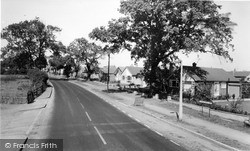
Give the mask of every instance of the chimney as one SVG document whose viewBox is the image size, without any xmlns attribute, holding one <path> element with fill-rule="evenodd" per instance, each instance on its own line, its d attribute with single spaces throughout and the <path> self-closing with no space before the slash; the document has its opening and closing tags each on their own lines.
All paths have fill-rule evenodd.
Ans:
<svg viewBox="0 0 250 151">
<path fill-rule="evenodd" d="M 197 66 L 197 65 L 194 61 L 192 64 L 192 67 L 196 68 Z"/>
</svg>

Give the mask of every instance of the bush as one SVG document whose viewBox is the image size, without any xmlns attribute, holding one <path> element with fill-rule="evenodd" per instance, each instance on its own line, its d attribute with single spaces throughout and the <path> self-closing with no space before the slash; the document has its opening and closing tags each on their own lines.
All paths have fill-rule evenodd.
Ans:
<svg viewBox="0 0 250 151">
<path fill-rule="evenodd" d="M 32 84 L 33 86 L 43 84 L 47 84 L 48 76 L 46 72 L 41 71 L 37 68 L 33 68 L 35 69 L 30 69 L 27 74 L 29 78 L 32 82 Z"/>
<path fill-rule="evenodd" d="M 38 68 L 33 68 L 35 69 L 30 69 L 27 74 L 32 83 L 32 85 L 30 89 L 30 90 L 27 95 L 28 103 L 32 103 L 33 100 L 40 95 L 46 90 L 48 77 L 47 73 L 39 70 Z"/>
</svg>

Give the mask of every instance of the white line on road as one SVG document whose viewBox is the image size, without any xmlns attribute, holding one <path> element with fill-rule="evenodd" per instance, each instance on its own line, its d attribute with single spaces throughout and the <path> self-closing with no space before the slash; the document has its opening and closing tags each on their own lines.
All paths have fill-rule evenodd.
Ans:
<svg viewBox="0 0 250 151">
<path fill-rule="evenodd" d="M 92 121 L 88 113 L 86 112 L 85 112 L 90 122 L 91 121 Z"/>
<path fill-rule="evenodd" d="M 83 109 L 84 109 L 84 105 L 83 107 L 82 103 L 80 103 Z"/>
<path fill-rule="evenodd" d="M 95 129 L 102 141 L 105 146 L 107 143 L 100 133 L 98 129 L 94 126 Z"/>
<path fill-rule="evenodd" d="M 80 104 L 80 101 L 78 97 L 77 98 L 77 99 Z"/>
<path fill-rule="evenodd" d="M 136 118 L 134 118 L 137 122 L 141 123 L 141 121 Z"/>
<path fill-rule="evenodd" d="M 159 133 L 161 132 L 155 131 L 158 135 L 163 136 L 163 134 Z"/>
<path fill-rule="evenodd" d="M 147 128 L 151 129 L 148 125 L 144 124 Z"/>
<path fill-rule="evenodd" d="M 170 140 L 171 142 L 179 146 L 180 146 L 180 145 L 172 140 Z"/>
</svg>

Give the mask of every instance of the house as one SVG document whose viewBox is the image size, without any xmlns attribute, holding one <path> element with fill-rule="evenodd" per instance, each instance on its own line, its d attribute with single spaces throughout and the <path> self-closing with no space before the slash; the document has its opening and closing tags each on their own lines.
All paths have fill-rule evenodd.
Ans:
<svg viewBox="0 0 250 151">
<path fill-rule="evenodd" d="M 123 85 L 128 85 L 133 84 L 137 85 L 141 87 L 146 87 L 146 84 L 142 77 L 141 72 L 144 69 L 141 67 L 137 67 L 129 66 L 125 68 L 121 75 L 121 77 L 120 84 Z"/>
<path fill-rule="evenodd" d="M 250 72 L 248 76 L 246 76 L 245 81 L 249 83 L 250 83 Z"/>
<path fill-rule="evenodd" d="M 103 81 L 107 81 L 108 79 L 108 66 L 104 66 L 104 67 L 100 69 L 100 80 Z M 115 81 L 116 75 L 115 77 L 116 67 L 114 66 L 110 66 L 109 69 L 109 81 L 111 82 L 115 82 L 116 80 Z"/>
<path fill-rule="evenodd" d="M 125 67 L 117 67 L 115 73 L 115 81 L 119 83 L 120 83 L 120 82 L 122 79 L 122 72 L 124 71 Z"/>
<path fill-rule="evenodd" d="M 204 77 L 199 76 L 196 74 L 190 74 L 186 72 L 185 73 L 183 78 L 184 84 L 184 91 L 191 90 L 191 92 L 195 93 L 195 88 L 199 83 L 203 83 L 206 85 L 210 85 L 211 87 L 211 94 L 213 98 L 219 98 L 224 97 L 228 95 L 230 96 L 235 95 L 235 98 L 237 98 L 241 96 L 240 90 L 241 84 L 239 83 L 239 79 L 235 78 L 234 76 L 222 69 L 218 68 L 214 68 L 198 67 L 199 68 L 206 73 L 204 76 Z M 186 66 L 184 66 L 184 71 L 188 71 L 187 70 L 192 67 Z"/>
<path fill-rule="evenodd" d="M 250 76 L 250 71 L 238 71 L 234 70 L 233 72 L 233 76 L 238 79 L 246 82 L 249 81 L 250 83 L 250 79 L 247 78 Z"/>
</svg>

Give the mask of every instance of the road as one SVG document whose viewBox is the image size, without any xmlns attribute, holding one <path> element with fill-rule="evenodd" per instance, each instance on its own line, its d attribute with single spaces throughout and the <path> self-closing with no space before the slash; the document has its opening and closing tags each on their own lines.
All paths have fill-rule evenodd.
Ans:
<svg viewBox="0 0 250 151">
<path fill-rule="evenodd" d="M 77 151 L 78 150 L 101 150 L 99 151 L 109 150 L 120 151 L 118 150 L 141 151 L 153 150 L 157 151 L 161 150 L 168 151 L 186 150 L 167 139 L 159 135 L 153 131 L 126 115 L 124 113 L 107 103 L 97 96 L 82 88 L 66 81 L 52 81 L 55 91 L 55 97 L 53 110 L 49 124 L 46 128 L 48 132 L 46 139 L 63 139 L 63 150 Z M 32 143 L 33 140 L 28 140 L 28 144 Z"/>
</svg>

